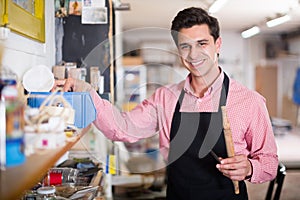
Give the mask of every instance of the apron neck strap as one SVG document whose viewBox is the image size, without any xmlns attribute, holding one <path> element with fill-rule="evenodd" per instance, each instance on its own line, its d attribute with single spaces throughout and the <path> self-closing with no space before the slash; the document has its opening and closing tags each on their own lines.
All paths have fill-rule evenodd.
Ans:
<svg viewBox="0 0 300 200">
<path fill-rule="evenodd" d="M 229 78 L 225 72 L 224 73 L 224 77 L 222 87 L 221 96 L 219 105 L 219 109 L 221 109 L 221 106 L 225 106 L 226 104 L 227 97 L 229 88 Z M 180 106 L 181 105 L 182 105 L 183 98 L 185 93 L 184 88 L 183 90 L 182 88 L 181 93 L 178 100 Z"/>
</svg>

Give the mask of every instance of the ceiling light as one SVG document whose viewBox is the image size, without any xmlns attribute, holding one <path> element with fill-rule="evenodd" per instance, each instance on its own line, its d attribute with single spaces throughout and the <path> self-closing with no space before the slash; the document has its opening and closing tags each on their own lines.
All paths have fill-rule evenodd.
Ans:
<svg viewBox="0 0 300 200">
<path fill-rule="evenodd" d="M 290 15 L 286 15 L 282 16 L 277 17 L 279 18 L 272 19 L 266 22 L 266 25 L 269 27 L 273 27 L 279 25 L 288 21 L 291 19 Z"/>
<path fill-rule="evenodd" d="M 255 26 L 242 32 L 241 35 L 243 38 L 248 38 L 253 36 L 259 33 L 260 32 L 260 28 L 257 26 Z"/>
<path fill-rule="evenodd" d="M 211 13 L 215 13 L 219 11 L 225 4 L 227 1 L 228 0 L 215 0 L 211 6 L 209 8 L 208 12 Z"/>
<path fill-rule="evenodd" d="M 130 9 L 130 3 L 121 3 L 121 4 L 115 7 L 115 10 L 122 11 L 120 10 L 125 11 L 131 10 Z"/>
<path fill-rule="evenodd" d="M 118 11 L 125 10 L 130 10 L 130 4 L 128 3 L 124 3 L 120 1 L 122 0 L 113 0 L 115 10 L 120 10 Z"/>
</svg>

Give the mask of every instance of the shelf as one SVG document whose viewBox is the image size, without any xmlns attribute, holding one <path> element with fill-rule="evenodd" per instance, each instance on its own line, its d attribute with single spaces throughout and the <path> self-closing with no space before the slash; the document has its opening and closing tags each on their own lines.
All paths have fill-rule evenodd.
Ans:
<svg viewBox="0 0 300 200">
<path fill-rule="evenodd" d="M 77 142 L 89 129 L 91 125 L 81 130 L 79 135 L 75 137 L 73 141 L 68 141 L 66 145 L 62 147 L 56 149 L 46 150 L 41 150 L 40 152 L 27 157 L 25 163 L 19 166 L 7 168 L 6 170 L 0 172 L 1 187 L 0 188 L 0 199 L 7 199 L 7 200 L 20 198 L 24 191 L 32 187 L 41 180 L 48 170 L 50 168 Z"/>
</svg>

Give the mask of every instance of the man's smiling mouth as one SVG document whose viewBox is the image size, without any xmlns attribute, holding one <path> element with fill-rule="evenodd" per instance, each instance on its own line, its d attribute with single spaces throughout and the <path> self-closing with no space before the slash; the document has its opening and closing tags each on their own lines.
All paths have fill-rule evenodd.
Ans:
<svg viewBox="0 0 300 200">
<path fill-rule="evenodd" d="M 205 61 L 205 59 L 201 59 L 203 60 L 195 61 L 189 61 L 190 64 L 194 67 L 198 67 L 202 65 Z"/>
</svg>

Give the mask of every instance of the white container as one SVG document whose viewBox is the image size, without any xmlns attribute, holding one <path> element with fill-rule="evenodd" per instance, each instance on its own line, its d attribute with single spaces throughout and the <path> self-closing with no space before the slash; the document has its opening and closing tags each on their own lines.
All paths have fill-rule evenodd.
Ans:
<svg viewBox="0 0 300 200">
<path fill-rule="evenodd" d="M 57 199 L 55 193 L 56 189 L 55 191 L 55 187 L 50 186 L 48 187 L 49 186 L 45 187 L 38 188 L 37 192 L 38 196 L 37 199 L 40 200 L 55 200 Z"/>
</svg>

